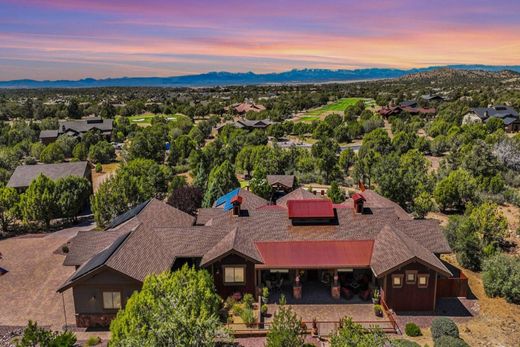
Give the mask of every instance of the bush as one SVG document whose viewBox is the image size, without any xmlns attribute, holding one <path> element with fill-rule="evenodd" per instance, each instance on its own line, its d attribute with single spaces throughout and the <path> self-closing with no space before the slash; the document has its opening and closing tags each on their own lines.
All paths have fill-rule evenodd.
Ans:
<svg viewBox="0 0 520 347">
<path fill-rule="evenodd" d="M 101 173 L 102 171 L 102 167 L 101 163 L 96 163 L 95 167 L 95 171 L 98 173 Z"/>
<path fill-rule="evenodd" d="M 503 297 L 510 303 L 520 304 L 520 258 L 508 256 L 503 254 L 500 254 L 484 261 L 482 278 L 486 294 L 491 297 Z"/>
<path fill-rule="evenodd" d="M 247 308 L 252 308 L 253 302 L 254 302 L 254 298 L 252 294 L 248 293 L 246 293 L 243 297 L 242 301 L 246 309 Z"/>
<path fill-rule="evenodd" d="M 255 324 L 255 318 L 253 310 L 250 308 L 247 308 L 243 309 L 240 315 L 240 317 L 246 325 L 247 326 L 251 326 L 254 322 Z"/>
<path fill-rule="evenodd" d="M 434 346 L 437 347 L 469 347 L 469 345 L 461 339 L 450 336 L 442 336 L 436 340 L 435 341 Z"/>
<path fill-rule="evenodd" d="M 261 307 L 261 312 L 263 315 L 267 314 L 268 310 L 268 308 L 267 304 L 263 304 Z"/>
<path fill-rule="evenodd" d="M 415 323 L 411 322 L 408 322 L 405 327 L 405 331 L 406 335 L 413 337 L 420 336 L 422 335 L 421 330 Z"/>
<path fill-rule="evenodd" d="M 241 316 L 243 309 L 241 305 L 237 303 L 236 303 L 232 306 L 231 310 L 235 316 Z"/>
<path fill-rule="evenodd" d="M 69 347 L 74 346 L 77 340 L 75 335 L 71 331 L 59 332 L 53 332 L 38 326 L 36 322 L 29 321 L 27 327 L 25 328 L 21 338 L 16 341 L 16 346 L 19 347 L 46 346 Z"/>
<path fill-rule="evenodd" d="M 85 346 L 94 346 L 100 344 L 102 340 L 101 339 L 99 336 L 91 336 L 87 341 L 85 344 Z"/>
<path fill-rule="evenodd" d="M 436 340 L 443 336 L 448 336 L 456 338 L 459 338 L 459 331 L 457 326 L 450 318 L 440 317 L 433 320 L 431 328 L 432 338 Z"/>
<path fill-rule="evenodd" d="M 391 346 L 394 347 L 421 347 L 419 344 L 413 341 L 408 340 L 404 339 L 396 339 L 391 342 Z"/>
</svg>

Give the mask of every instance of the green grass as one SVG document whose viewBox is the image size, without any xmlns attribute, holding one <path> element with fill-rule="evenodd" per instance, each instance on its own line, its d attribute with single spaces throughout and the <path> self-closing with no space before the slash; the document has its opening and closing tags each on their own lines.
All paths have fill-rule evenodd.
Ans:
<svg viewBox="0 0 520 347">
<path fill-rule="evenodd" d="M 130 122 L 141 126 L 146 126 L 150 125 L 153 118 L 157 116 L 159 117 L 163 117 L 169 120 L 173 120 L 175 119 L 175 115 L 156 114 L 148 113 L 144 113 L 146 114 L 137 115 L 129 117 L 128 117 Z"/>
<path fill-rule="evenodd" d="M 309 116 L 313 116 L 317 117 L 321 115 L 326 112 L 334 112 L 343 113 L 345 109 L 349 106 L 354 105 L 359 101 L 365 101 L 366 105 L 369 106 L 373 105 L 376 102 L 372 99 L 364 98 L 343 98 L 334 103 L 328 104 L 317 109 L 313 110 L 307 112 L 305 116 L 300 119 L 305 120 L 303 119 Z"/>
<path fill-rule="evenodd" d="M 303 116 L 299 118 L 299 121 L 304 121 L 311 122 L 315 120 L 319 120 L 320 118 L 320 117 L 316 115 L 317 116 L 313 116 L 305 115 L 307 116 Z"/>
</svg>

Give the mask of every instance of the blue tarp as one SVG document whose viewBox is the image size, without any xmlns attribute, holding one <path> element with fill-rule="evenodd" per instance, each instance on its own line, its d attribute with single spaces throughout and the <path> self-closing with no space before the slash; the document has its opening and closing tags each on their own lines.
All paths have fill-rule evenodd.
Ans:
<svg viewBox="0 0 520 347">
<path fill-rule="evenodd" d="M 231 210 L 233 206 L 232 205 L 231 200 L 236 196 L 239 194 L 240 188 L 237 188 L 232 191 L 218 198 L 215 204 L 215 207 L 220 207 L 218 206 L 224 205 L 224 211 L 226 211 Z"/>
</svg>

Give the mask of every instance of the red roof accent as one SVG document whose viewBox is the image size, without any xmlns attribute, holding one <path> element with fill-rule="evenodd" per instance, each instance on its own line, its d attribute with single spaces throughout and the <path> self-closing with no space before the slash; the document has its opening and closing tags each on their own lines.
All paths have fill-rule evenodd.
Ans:
<svg viewBox="0 0 520 347">
<path fill-rule="evenodd" d="M 288 210 L 288 214 L 289 218 L 332 218 L 335 216 L 332 202 L 327 199 L 305 199 L 301 200 L 289 200 L 287 203 Z"/>
<path fill-rule="evenodd" d="M 369 267 L 372 255 L 374 240 L 342 240 L 338 241 L 328 240 L 319 241 L 313 240 L 306 240 L 304 241 L 274 241 L 254 242 L 264 263 L 256 266 L 263 268 L 329 268 L 329 269 L 343 267 Z"/>
<path fill-rule="evenodd" d="M 352 197 L 353 200 L 356 201 L 361 200 L 366 201 L 365 197 L 361 194 L 359 193 L 355 193 Z"/>
<path fill-rule="evenodd" d="M 236 195 L 231 199 L 231 203 L 239 202 L 237 203 L 240 204 L 241 204 L 243 200 L 243 198 L 241 197 L 242 196 Z"/>
</svg>

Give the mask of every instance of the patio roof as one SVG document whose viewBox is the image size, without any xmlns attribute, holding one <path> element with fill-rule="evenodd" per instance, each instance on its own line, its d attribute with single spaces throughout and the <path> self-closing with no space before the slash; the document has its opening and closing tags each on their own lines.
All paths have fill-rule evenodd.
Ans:
<svg viewBox="0 0 520 347">
<path fill-rule="evenodd" d="M 314 269 L 321 268 L 340 268 L 344 267 L 353 268 L 360 268 L 369 267 L 371 258 L 374 240 L 353 240 L 331 241 L 333 240 L 309 241 L 276 241 L 254 242 L 264 263 L 256 265 L 259 268 L 294 268 L 301 269 L 310 268 Z"/>
</svg>

